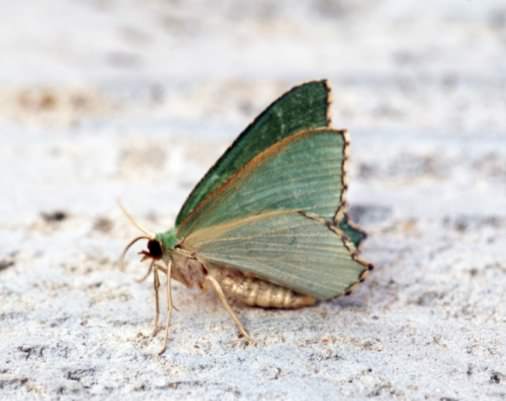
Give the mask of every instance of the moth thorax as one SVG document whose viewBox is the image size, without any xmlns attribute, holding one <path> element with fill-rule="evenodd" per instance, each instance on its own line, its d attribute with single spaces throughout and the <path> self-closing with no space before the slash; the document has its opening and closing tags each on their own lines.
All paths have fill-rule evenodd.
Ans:
<svg viewBox="0 0 506 401">
<path fill-rule="evenodd" d="M 205 278 L 208 273 L 207 269 L 201 262 L 194 258 L 182 255 L 175 251 L 171 256 L 174 264 L 173 269 L 173 278 L 182 283 L 189 288 L 194 287 L 202 288 Z"/>
</svg>

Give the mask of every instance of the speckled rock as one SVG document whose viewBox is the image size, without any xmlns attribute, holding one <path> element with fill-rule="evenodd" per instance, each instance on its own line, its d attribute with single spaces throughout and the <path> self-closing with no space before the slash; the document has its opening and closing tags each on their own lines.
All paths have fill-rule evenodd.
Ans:
<svg viewBox="0 0 506 401">
<path fill-rule="evenodd" d="M 2 2 L 0 95 L 0 400 L 337 400 L 502 400 L 506 398 L 506 25 L 506 6 L 500 1 L 308 1 L 213 2 L 137 1 L 92 1 L 70 2 L 47 0 L 34 2 Z M 143 224 L 155 230 L 168 229 L 190 189 L 242 128 L 274 98 L 298 82 L 327 76 L 334 85 L 334 125 L 349 128 L 352 142 L 349 201 L 353 218 L 371 233 L 362 252 L 377 268 L 353 295 L 294 312 L 235 307 L 258 344 L 246 347 L 238 338 L 234 326 L 214 296 L 175 285 L 174 298 L 179 311 L 175 313 L 168 352 L 158 357 L 161 338 L 150 338 L 154 308 L 151 284 L 134 282 L 146 269 L 131 257 L 125 274 L 115 264 L 126 242 L 138 233 L 121 214 L 115 200 L 120 197 Z"/>
</svg>

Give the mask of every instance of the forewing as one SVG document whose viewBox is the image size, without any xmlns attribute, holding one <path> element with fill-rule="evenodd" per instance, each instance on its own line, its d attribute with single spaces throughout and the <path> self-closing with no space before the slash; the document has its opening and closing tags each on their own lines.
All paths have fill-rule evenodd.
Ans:
<svg viewBox="0 0 506 401">
<path fill-rule="evenodd" d="M 226 183 L 205 198 L 198 206 L 177 228 L 177 237 L 182 239 L 194 231 L 233 220 L 274 210 L 300 210 L 316 214 L 329 221 L 333 219 L 337 208 L 343 204 L 343 195 L 346 189 L 343 176 L 346 145 L 345 132 L 326 128 L 320 128 L 295 134 L 275 144 L 255 157 Z"/>
<path fill-rule="evenodd" d="M 297 211 L 277 211 L 241 219 L 210 228 L 199 230 L 193 233 L 183 241 L 182 246 L 195 252 L 197 256 L 206 263 L 222 266 L 248 273 L 252 273 L 257 277 L 303 294 L 311 295 L 320 300 L 325 300 L 343 294 L 363 277 L 368 268 L 367 264 L 359 260 L 355 255 L 352 244 L 336 229 L 329 226 L 326 222 Z"/>
<path fill-rule="evenodd" d="M 274 102 L 249 125 L 195 187 L 185 202 L 176 219 L 176 226 L 180 224 L 203 199 L 206 195 L 213 191 L 224 183 L 244 165 L 254 158 L 258 154 L 282 139 L 300 130 L 321 127 L 330 126 L 329 107 L 330 88 L 325 80 L 305 83 L 292 89 Z"/>
</svg>

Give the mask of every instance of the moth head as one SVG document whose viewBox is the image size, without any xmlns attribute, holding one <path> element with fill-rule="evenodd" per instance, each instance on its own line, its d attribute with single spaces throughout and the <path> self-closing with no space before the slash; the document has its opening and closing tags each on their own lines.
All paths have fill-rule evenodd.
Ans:
<svg viewBox="0 0 506 401">
<path fill-rule="evenodd" d="M 162 243 L 157 239 L 156 238 L 148 240 L 147 245 L 147 251 L 141 251 L 141 254 L 147 256 L 145 257 L 151 258 L 157 260 L 161 259 L 163 255 L 163 248 Z"/>
<path fill-rule="evenodd" d="M 142 256 L 141 261 L 151 259 L 156 261 L 170 256 L 177 242 L 175 229 L 172 229 L 165 232 L 157 234 L 152 237 L 141 236 L 140 239 L 147 239 L 148 241 L 146 245 L 147 249 L 138 253 Z"/>
<path fill-rule="evenodd" d="M 153 262 L 159 260 L 163 257 L 163 250 L 160 243 L 155 237 L 143 236 L 138 236 L 133 239 L 127 244 L 122 253 L 120 258 L 119 265 L 121 270 L 124 270 L 125 263 L 124 262 L 125 257 L 128 251 L 133 245 L 139 241 L 143 240 L 147 240 L 147 249 L 143 250 L 137 253 L 141 256 L 141 262 L 148 260 L 152 260 Z"/>
<path fill-rule="evenodd" d="M 164 252 L 164 247 L 161 238 L 146 229 L 138 223 L 118 200 L 118 205 L 130 223 L 140 230 L 144 235 L 136 237 L 130 241 L 124 249 L 120 258 L 120 267 L 122 271 L 124 268 L 124 259 L 129 249 L 136 243 L 141 240 L 147 240 L 146 249 L 139 252 L 141 256 L 141 262 L 147 260 L 157 261 L 163 258 Z"/>
<path fill-rule="evenodd" d="M 146 249 L 139 252 L 142 261 L 149 260 L 153 263 L 164 259 L 167 264 L 177 241 L 175 228 L 159 234 L 155 234 L 142 227 L 130 214 L 118 200 L 119 206 L 131 224 L 138 228 L 144 235 L 139 236 L 130 241 L 124 249 L 120 259 L 120 267 L 123 271 L 124 263 L 124 259 L 129 249 L 137 242 L 143 240 L 147 240 Z"/>
<path fill-rule="evenodd" d="M 161 242 L 156 238 L 150 238 L 146 244 L 147 250 L 143 250 L 138 253 L 141 255 L 141 261 L 148 260 L 146 259 L 158 260 L 162 259 L 164 253 L 163 250 L 163 246 Z M 142 237 L 142 239 L 148 239 L 143 237 Z"/>
</svg>

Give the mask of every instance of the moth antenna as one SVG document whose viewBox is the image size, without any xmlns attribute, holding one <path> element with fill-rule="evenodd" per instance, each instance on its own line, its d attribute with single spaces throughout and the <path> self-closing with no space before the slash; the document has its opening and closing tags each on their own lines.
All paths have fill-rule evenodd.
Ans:
<svg viewBox="0 0 506 401">
<path fill-rule="evenodd" d="M 119 262 L 119 267 L 121 271 L 124 271 L 124 261 L 126 254 L 131 247 L 138 241 L 144 239 L 149 240 L 153 239 L 153 237 L 145 236 L 139 236 L 130 241 L 124 249 L 120 257 Z"/>
<path fill-rule="evenodd" d="M 152 239 L 155 237 L 155 234 L 146 229 L 136 221 L 133 217 L 126 209 L 119 199 L 117 199 L 117 203 L 119 207 L 122 211 L 130 223 L 133 225 L 146 235 L 151 237 L 149 238 Z"/>
</svg>

